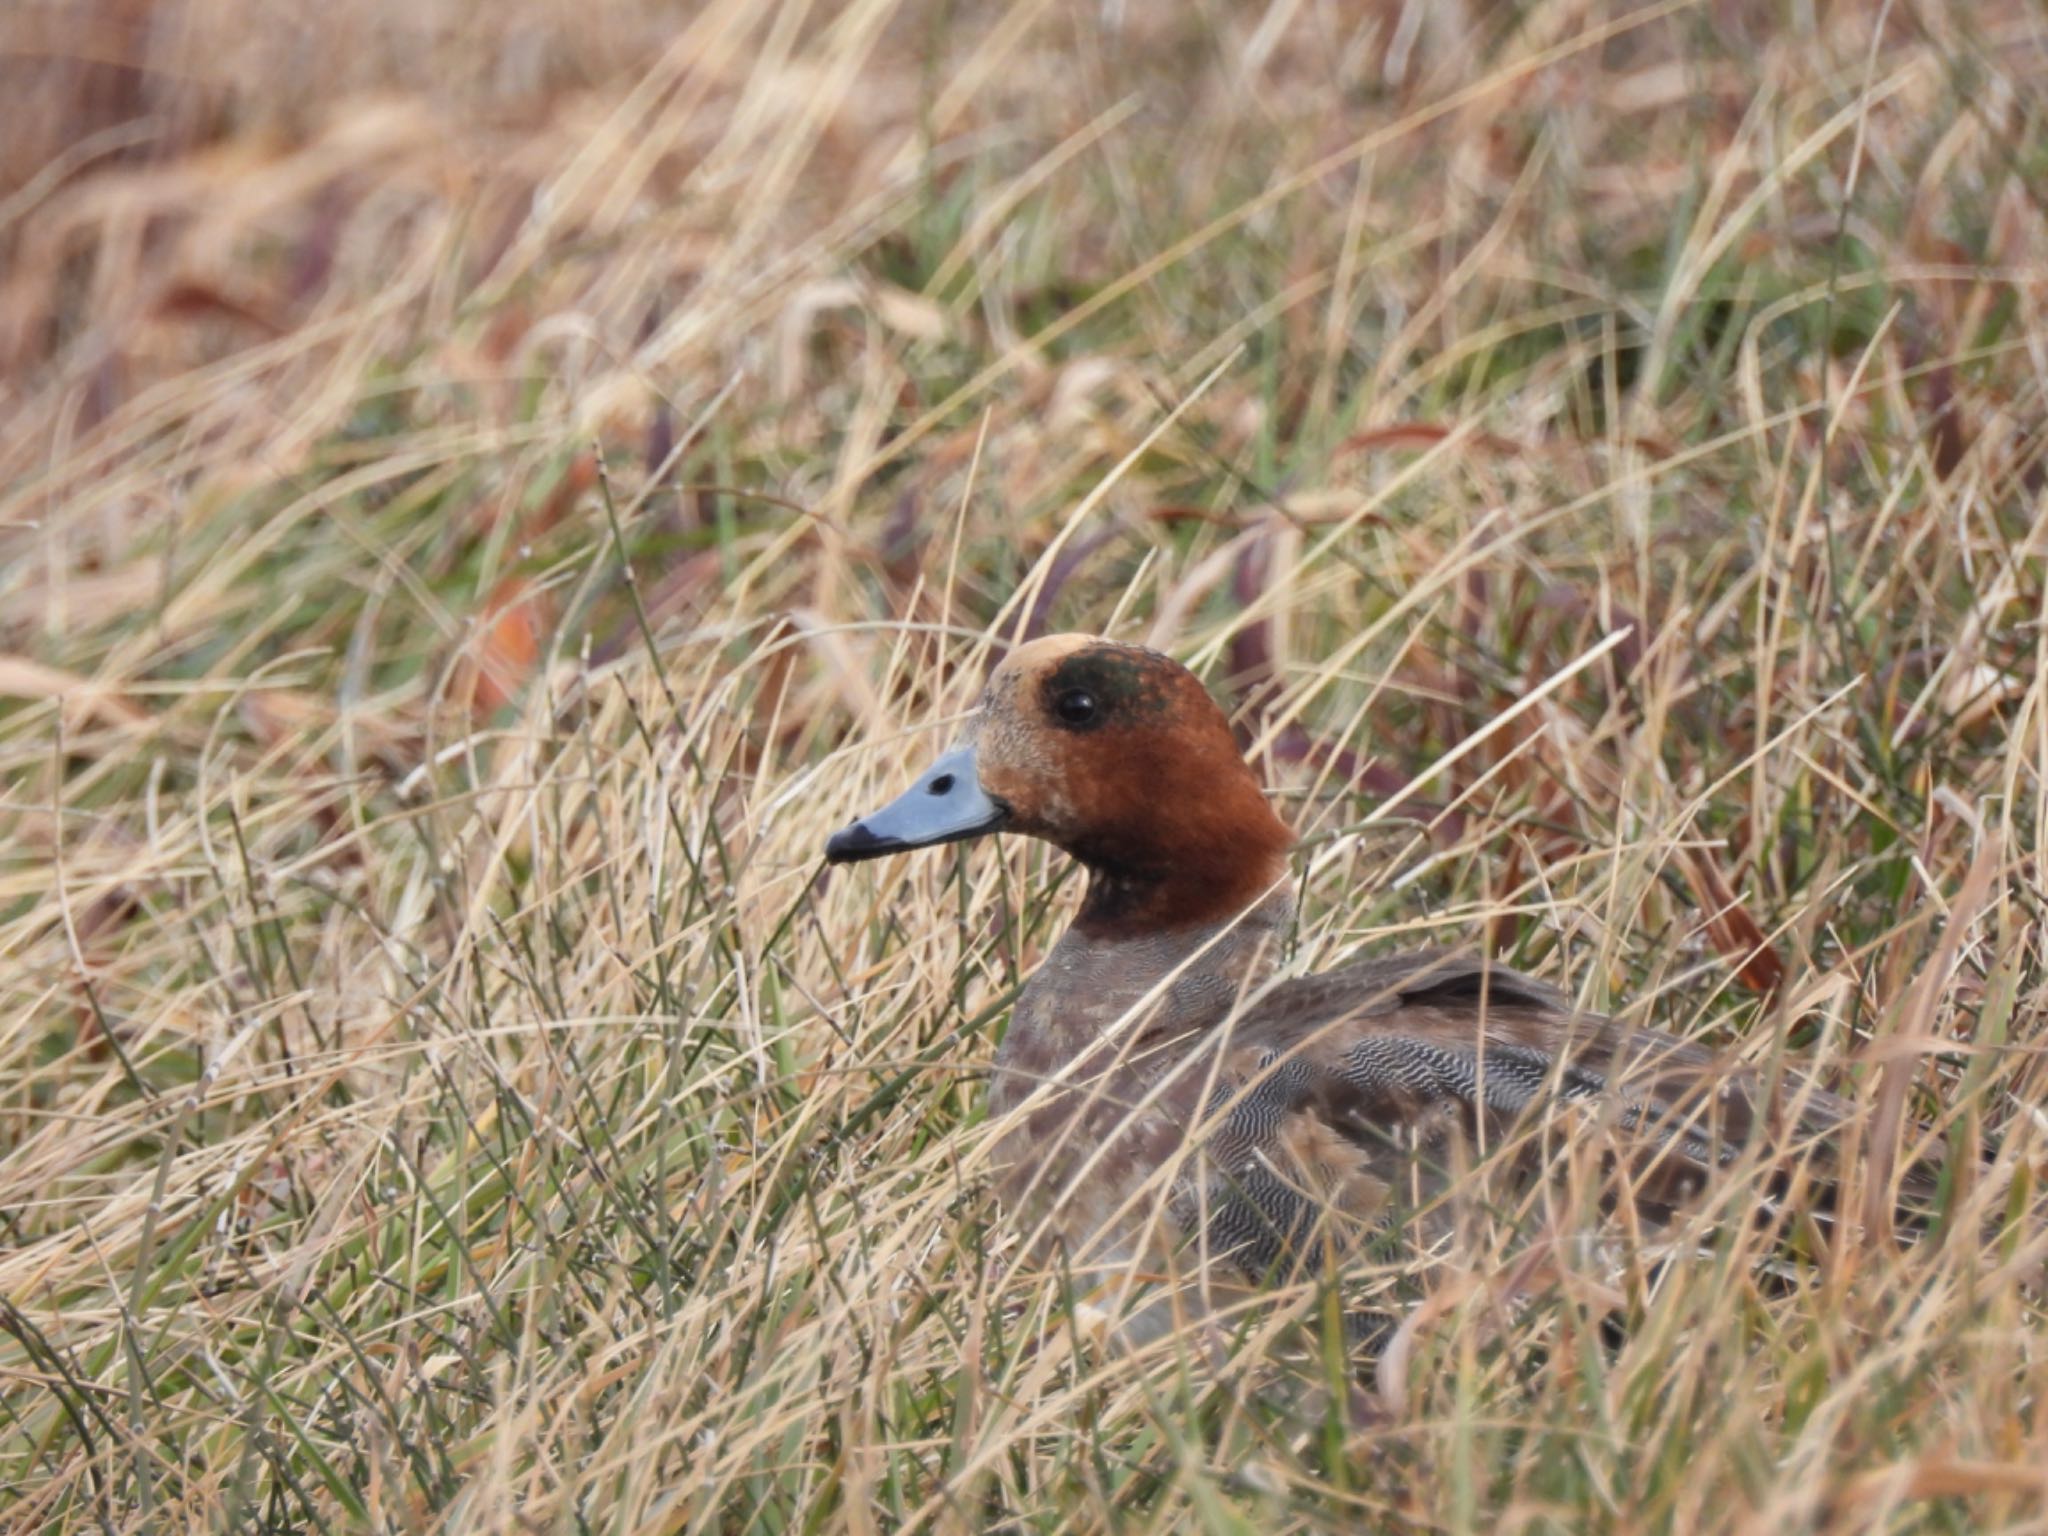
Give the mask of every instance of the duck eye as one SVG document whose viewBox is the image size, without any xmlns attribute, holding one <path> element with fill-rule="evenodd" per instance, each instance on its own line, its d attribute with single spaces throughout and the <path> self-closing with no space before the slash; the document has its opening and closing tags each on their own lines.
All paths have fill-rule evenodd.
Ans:
<svg viewBox="0 0 2048 1536">
<path fill-rule="evenodd" d="M 1055 711 L 1063 722 L 1072 725 L 1086 724 L 1095 717 L 1098 708 L 1095 696 L 1085 689 L 1075 688 L 1061 693 L 1055 702 Z"/>
</svg>

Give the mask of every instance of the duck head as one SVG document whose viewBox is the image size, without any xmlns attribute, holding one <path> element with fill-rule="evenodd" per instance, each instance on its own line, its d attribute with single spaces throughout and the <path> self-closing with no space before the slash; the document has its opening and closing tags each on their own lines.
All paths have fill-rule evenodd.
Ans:
<svg viewBox="0 0 2048 1536">
<path fill-rule="evenodd" d="M 1017 648 L 995 669 L 961 739 L 894 801 L 836 833 L 826 847 L 828 862 L 844 863 L 1003 831 L 1051 841 L 1083 864 L 1092 878 L 1076 927 L 1101 937 L 1227 921 L 1281 882 L 1293 837 L 1271 808 L 1236 745 L 1223 712 L 1190 671 L 1160 653 L 1085 635 L 1058 635 Z"/>
</svg>

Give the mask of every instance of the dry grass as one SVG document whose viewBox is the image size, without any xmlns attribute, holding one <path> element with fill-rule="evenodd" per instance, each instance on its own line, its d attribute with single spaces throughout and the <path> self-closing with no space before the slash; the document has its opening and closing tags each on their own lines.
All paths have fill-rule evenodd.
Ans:
<svg viewBox="0 0 2048 1536">
<path fill-rule="evenodd" d="M 17 1530 L 1988 1530 L 2047 1522 L 2048 999 L 2042 963 L 2048 539 L 2048 27 L 2027 4 L 1185 3 L 709 5 L 51 0 L 0 21 L 0 642 L 0 1521 Z M 1895 1123 L 1952 1156 L 1938 1230 L 1908 1247 L 1708 1219 L 1755 1203 L 1741 1172 L 1665 1264 L 1564 1196 L 1474 1212 L 1428 1270 L 1400 1250 L 1373 1276 L 1415 1319 L 1382 1374 L 1404 1404 L 1391 1429 L 1347 1442 L 1280 1326 L 1324 1307 L 1316 1286 L 1244 1315 L 1233 1368 L 1103 1348 L 1053 1276 L 1015 1267 L 980 1178 L 979 1077 L 1013 989 L 1060 926 L 1076 888 L 1040 850 L 979 847 L 822 875 L 824 835 L 901 780 L 971 697 L 993 638 L 1055 626 L 1153 638 L 1229 698 L 1305 835 L 1301 966 L 1365 947 L 1476 935 L 1582 998 L 1774 1057 L 1789 1048 L 1869 1106 L 1863 1182 L 1881 1181 Z"/>
</svg>

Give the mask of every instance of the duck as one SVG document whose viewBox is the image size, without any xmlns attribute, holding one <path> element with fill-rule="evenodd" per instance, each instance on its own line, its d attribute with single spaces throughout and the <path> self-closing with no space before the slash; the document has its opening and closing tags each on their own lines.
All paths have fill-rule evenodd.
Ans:
<svg viewBox="0 0 2048 1536">
<path fill-rule="evenodd" d="M 1241 751 L 1224 712 L 1193 672 L 1163 653 L 1099 636 L 1063 633 L 1017 645 L 993 669 L 959 736 L 900 796 L 831 835 L 824 856 L 836 866 L 998 834 L 1040 838 L 1071 856 L 1087 875 L 1077 914 L 1021 989 L 995 1056 L 987 1094 L 997 1196 L 1031 1248 L 1054 1249 L 1128 1340 L 1140 1343 L 1282 1280 L 1346 1261 L 1398 1226 L 1426 1243 L 1445 1235 L 1457 1173 L 1494 1148 L 1532 1168 L 1557 1165 L 1560 1143 L 1593 1138 L 1636 1209 L 1664 1221 L 1752 1147 L 1768 1143 L 1778 1193 L 1803 1191 L 1853 1106 L 1807 1080 L 1763 1075 L 1699 1044 L 1574 1007 L 1560 990 L 1473 949 L 1448 948 L 1356 959 L 1320 973 L 1288 974 L 1287 952 L 1296 917 L 1291 832 Z M 1344 1318 L 1355 1343 L 1384 1342 L 1389 1316 L 1365 1310 Z"/>
</svg>

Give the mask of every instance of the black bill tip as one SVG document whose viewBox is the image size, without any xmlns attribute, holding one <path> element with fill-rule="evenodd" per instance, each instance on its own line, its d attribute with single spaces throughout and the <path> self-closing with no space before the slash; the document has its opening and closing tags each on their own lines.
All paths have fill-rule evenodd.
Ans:
<svg viewBox="0 0 2048 1536">
<path fill-rule="evenodd" d="M 831 836 L 826 846 L 825 855 L 828 864 L 836 865 L 857 862 L 878 857 L 903 849 L 906 845 L 897 839 L 877 836 L 862 821 L 856 821 Z"/>
</svg>

